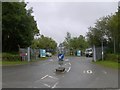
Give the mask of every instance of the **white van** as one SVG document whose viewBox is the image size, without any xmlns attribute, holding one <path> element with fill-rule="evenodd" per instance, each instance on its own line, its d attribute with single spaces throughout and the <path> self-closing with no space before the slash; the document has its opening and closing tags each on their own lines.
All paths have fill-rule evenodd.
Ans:
<svg viewBox="0 0 120 90">
<path fill-rule="evenodd" d="M 88 57 L 92 57 L 93 55 L 93 49 L 91 48 L 87 48 L 85 51 L 85 56 Z"/>
</svg>

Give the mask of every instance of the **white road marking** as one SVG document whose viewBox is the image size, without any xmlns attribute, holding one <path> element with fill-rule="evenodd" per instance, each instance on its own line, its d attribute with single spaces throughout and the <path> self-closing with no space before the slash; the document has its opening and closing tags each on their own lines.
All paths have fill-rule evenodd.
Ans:
<svg viewBox="0 0 120 90">
<path fill-rule="evenodd" d="M 71 63 L 68 64 L 71 65 Z"/>
<path fill-rule="evenodd" d="M 91 74 L 92 72 L 92 70 L 87 70 L 87 73 Z"/>
<path fill-rule="evenodd" d="M 105 74 L 107 74 L 107 72 L 105 71 L 102 72 Z"/>
<path fill-rule="evenodd" d="M 40 79 L 43 79 L 45 78 L 49 75 L 45 75 L 45 76 Z"/>
<path fill-rule="evenodd" d="M 53 87 L 51 88 L 55 88 L 58 83 L 59 82 L 55 83 Z"/>
<path fill-rule="evenodd" d="M 50 88 L 51 86 L 47 84 L 43 84 L 46 86 Z"/>
<path fill-rule="evenodd" d="M 69 72 L 71 68 L 70 66 L 67 72 Z"/>
<path fill-rule="evenodd" d="M 47 76 L 54 79 L 58 79 L 58 78 L 51 76 Z"/>
</svg>

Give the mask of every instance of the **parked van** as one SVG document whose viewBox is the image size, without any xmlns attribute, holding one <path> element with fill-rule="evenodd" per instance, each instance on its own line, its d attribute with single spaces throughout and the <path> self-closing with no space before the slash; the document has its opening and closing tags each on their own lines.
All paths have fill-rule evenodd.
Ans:
<svg viewBox="0 0 120 90">
<path fill-rule="evenodd" d="M 91 48 L 87 48 L 85 51 L 85 56 L 88 57 L 92 57 L 93 55 L 93 49 Z"/>
</svg>

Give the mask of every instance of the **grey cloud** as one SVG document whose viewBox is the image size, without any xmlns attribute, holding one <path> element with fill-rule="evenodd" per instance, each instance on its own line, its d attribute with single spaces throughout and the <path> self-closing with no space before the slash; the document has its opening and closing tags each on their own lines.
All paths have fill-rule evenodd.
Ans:
<svg viewBox="0 0 120 90">
<path fill-rule="evenodd" d="M 88 27 L 94 25 L 95 21 L 99 18 L 103 16 L 109 15 L 114 12 L 117 11 L 117 2 L 83 2 L 35 2 L 30 2 L 26 8 L 33 7 L 34 15 L 41 33 L 47 36 L 51 37 L 59 43 L 63 41 L 67 31 L 71 33 L 73 35 L 71 36 L 76 36 L 81 35 L 79 34 L 85 35 L 88 30 Z"/>
</svg>

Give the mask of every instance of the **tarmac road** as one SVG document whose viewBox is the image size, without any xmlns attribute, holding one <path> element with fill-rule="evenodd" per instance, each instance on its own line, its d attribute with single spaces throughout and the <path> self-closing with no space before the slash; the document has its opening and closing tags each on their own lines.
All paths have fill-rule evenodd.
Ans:
<svg viewBox="0 0 120 90">
<path fill-rule="evenodd" d="M 65 72 L 61 73 L 57 73 L 56 74 L 55 69 L 58 68 L 58 64 L 57 57 L 53 56 L 47 60 L 34 62 L 34 63 L 26 65 L 10 66 L 6 66 L 2 68 L 2 77 L 3 81 L 2 84 L 3 88 L 118 88 L 118 70 L 114 69 L 106 68 L 102 66 L 97 65 L 92 63 L 92 58 L 80 57 L 65 57 L 64 65 L 62 65 L 66 68 Z"/>
</svg>

